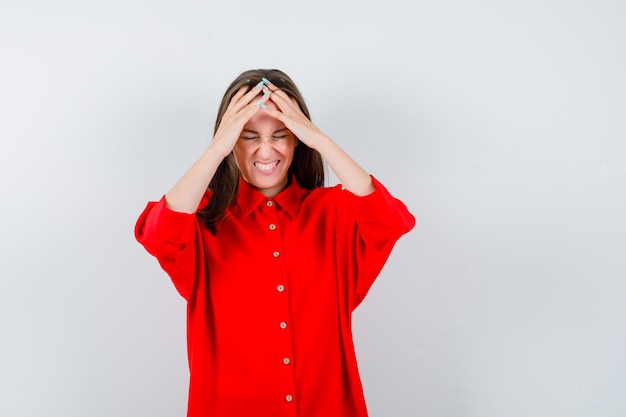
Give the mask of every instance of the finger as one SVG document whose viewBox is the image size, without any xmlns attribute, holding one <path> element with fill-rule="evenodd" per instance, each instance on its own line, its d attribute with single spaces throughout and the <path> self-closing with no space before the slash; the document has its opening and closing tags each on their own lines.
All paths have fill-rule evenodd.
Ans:
<svg viewBox="0 0 626 417">
<path fill-rule="evenodd" d="M 263 83 L 258 83 L 257 85 L 253 87 L 240 99 L 238 104 L 239 105 L 234 108 L 242 109 L 241 108 L 248 105 L 253 101 L 255 97 L 262 93 L 263 89 Z"/>
<path fill-rule="evenodd" d="M 285 94 L 285 97 L 277 94 L 271 93 L 271 99 L 282 112 L 285 112 L 293 115 L 298 114 L 303 114 L 296 100 L 290 97 Z"/>
<path fill-rule="evenodd" d="M 277 105 L 282 104 L 288 104 L 290 99 L 290 96 L 286 93 L 273 85 L 270 85 L 268 90 L 270 93 L 272 101 L 274 101 Z"/>
<path fill-rule="evenodd" d="M 289 120 L 285 113 L 279 109 L 272 108 L 265 106 L 267 107 L 263 109 L 269 116 L 274 118 L 285 124 L 286 126 Z"/>
<path fill-rule="evenodd" d="M 240 87 L 236 94 L 232 97 L 226 110 L 227 111 L 233 108 L 245 93 L 248 87 L 249 86 L 244 86 Z"/>
<path fill-rule="evenodd" d="M 251 100 L 251 102 L 242 107 L 242 109 L 236 114 L 236 118 L 242 126 L 246 124 L 252 117 L 256 112 L 262 109 L 264 110 L 268 109 L 267 104 L 270 98 L 270 94 L 268 93 L 257 100 Z"/>
<path fill-rule="evenodd" d="M 271 91 L 278 89 L 277 85 L 276 87 L 271 81 L 270 82 L 267 78 L 263 77 L 261 82 Z"/>
<path fill-rule="evenodd" d="M 275 94 L 286 99 L 289 98 L 289 95 L 265 78 L 263 78 L 263 81 L 272 94 Z"/>
<path fill-rule="evenodd" d="M 289 105 L 294 99 L 285 92 L 272 83 L 265 79 L 263 79 L 269 90 L 270 91 L 272 100 L 282 109 L 285 108 L 284 104 Z M 296 101 L 296 106 L 299 107 L 297 103 Z"/>
<path fill-rule="evenodd" d="M 226 109 L 236 112 L 240 111 L 243 107 L 247 105 L 258 95 L 263 91 L 263 83 L 261 82 L 255 86 L 250 89 L 247 93 L 245 92 L 250 86 L 245 85 L 238 91 L 231 101 L 232 107 L 230 106 Z"/>
</svg>

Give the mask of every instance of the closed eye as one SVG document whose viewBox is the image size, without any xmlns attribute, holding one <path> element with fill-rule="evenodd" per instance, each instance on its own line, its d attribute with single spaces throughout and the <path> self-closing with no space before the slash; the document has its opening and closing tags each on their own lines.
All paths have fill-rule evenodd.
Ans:
<svg viewBox="0 0 626 417">
<path fill-rule="evenodd" d="M 288 135 L 276 135 L 272 137 L 274 138 L 272 139 L 277 140 L 284 139 L 288 137 Z"/>
<path fill-rule="evenodd" d="M 258 136 L 242 136 L 239 138 L 246 140 L 253 140 L 258 139 Z"/>
</svg>

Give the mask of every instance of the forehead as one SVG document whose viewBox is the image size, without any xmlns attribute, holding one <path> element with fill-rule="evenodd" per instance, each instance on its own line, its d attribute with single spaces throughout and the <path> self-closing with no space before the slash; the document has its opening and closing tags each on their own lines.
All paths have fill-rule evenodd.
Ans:
<svg viewBox="0 0 626 417">
<path fill-rule="evenodd" d="M 244 129 L 249 130 L 260 132 L 266 131 L 271 133 L 277 130 L 285 127 L 284 124 L 277 119 L 271 116 L 266 112 L 262 109 L 259 109 L 249 121 L 245 124 Z M 273 102 L 269 101 L 266 104 L 269 109 L 278 110 L 277 106 Z"/>
</svg>

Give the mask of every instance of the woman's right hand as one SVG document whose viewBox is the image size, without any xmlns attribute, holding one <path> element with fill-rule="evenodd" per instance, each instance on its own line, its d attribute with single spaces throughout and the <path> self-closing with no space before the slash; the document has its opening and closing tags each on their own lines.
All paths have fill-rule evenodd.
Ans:
<svg viewBox="0 0 626 417">
<path fill-rule="evenodd" d="M 210 145 L 200 157 L 166 195 L 166 204 L 169 209 L 179 212 L 190 213 L 195 212 L 214 175 L 224 158 L 230 154 L 240 136 L 245 125 L 255 113 L 265 106 L 269 96 L 259 99 L 255 98 L 263 91 L 263 84 L 260 83 L 247 92 L 248 86 L 242 87 L 232 98 Z"/>
<path fill-rule="evenodd" d="M 269 99 L 269 95 L 264 96 L 259 100 L 255 100 L 264 88 L 263 83 L 260 83 L 247 92 L 248 86 L 243 86 L 239 90 L 232 98 L 225 112 L 222 117 L 220 124 L 213 138 L 210 148 L 224 157 L 230 154 L 240 136 L 245 125 L 254 115 L 258 111 L 262 108 Z"/>
</svg>

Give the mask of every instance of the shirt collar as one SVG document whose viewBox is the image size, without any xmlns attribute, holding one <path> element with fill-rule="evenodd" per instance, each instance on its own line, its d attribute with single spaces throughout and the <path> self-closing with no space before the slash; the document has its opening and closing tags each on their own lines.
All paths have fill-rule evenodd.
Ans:
<svg viewBox="0 0 626 417">
<path fill-rule="evenodd" d="M 285 189 L 273 198 L 267 198 L 243 179 L 243 177 L 240 177 L 239 190 L 236 203 L 240 208 L 243 215 L 247 216 L 256 208 L 261 204 L 271 200 L 293 217 L 297 216 L 300 203 L 306 191 L 301 188 L 293 175 L 290 182 Z"/>
</svg>

